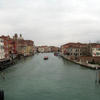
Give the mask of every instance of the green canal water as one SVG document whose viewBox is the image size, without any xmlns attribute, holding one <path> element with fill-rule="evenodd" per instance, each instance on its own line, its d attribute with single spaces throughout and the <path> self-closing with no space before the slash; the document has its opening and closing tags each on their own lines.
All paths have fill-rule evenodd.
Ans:
<svg viewBox="0 0 100 100">
<path fill-rule="evenodd" d="M 55 57 L 52 53 L 48 53 L 46 54 L 39 54 L 32 57 L 27 58 L 19 61 L 17 64 L 10 67 L 3 71 L 3 72 L 5 75 L 5 81 L 0 75 L 0 89 L 3 89 L 5 92 L 5 100 L 100 100 L 100 85 L 95 83 L 96 77 L 96 71 L 82 67 L 78 65 L 65 60 L 60 57 Z M 43 58 L 45 55 L 49 57 L 49 59 L 45 61 Z M 1 71 L 0 73 L 1 75 Z"/>
</svg>

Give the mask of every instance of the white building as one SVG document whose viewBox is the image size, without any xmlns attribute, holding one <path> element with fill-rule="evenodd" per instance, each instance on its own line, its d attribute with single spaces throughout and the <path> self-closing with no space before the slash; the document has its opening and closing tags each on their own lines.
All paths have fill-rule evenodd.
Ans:
<svg viewBox="0 0 100 100">
<path fill-rule="evenodd" d="M 4 45 L 4 41 L 1 37 L 0 39 L 0 59 L 4 59 L 5 58 L 5 54 Z"/>
<path fill-rule="evenodd" d="M 96 57 L 100 57 L 100 45 L 98 45 L 92 48 L 92 56 Z"/>
</svg>

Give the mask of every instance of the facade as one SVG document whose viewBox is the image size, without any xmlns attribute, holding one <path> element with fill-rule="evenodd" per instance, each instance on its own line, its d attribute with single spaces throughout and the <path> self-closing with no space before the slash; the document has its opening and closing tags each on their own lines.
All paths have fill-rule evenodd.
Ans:
<svg viewBox="0 0 100 100">
<path fill-rule="evenodd" d="M 17 43 L 17 53 L 18 55 L 22 55 L 25 56 L 27 51 L 26 51 L 27 49 L 27 45 L 24 40 L 18 40 Z"/>
<path fill-rule="evenodd" d="M 24 40 L 21 34 L 18 38 L 18 35 L 16 34 L 12 37 L 14 38 L 10 38 L 10 36 L 1 36 L 0 39 L 0 59 L 15 59 L 13 58 L 17 57 L 17 55 L 29 56 L 30 55 L 34 54 L 34 42 L 30 40 Z"/>
<path fill-rule="evenodd" d="M 69 44 L 62 45 L 61 48 L 61 52 L 62 54 L 68 56 L 66 57 L 72 60 L 75 60 L 79 62 L 87 63 L 96 64 L 100 64 L 100 44 L 92 43 L 87 44 L 77 43 L 67 43 Z"/>
<path fill-rule="evenodd" d="M 14 41 L 11 37 L 10 39 L 10 36 L 1 36 L 0 38 L 3 39 L 4 49 L 5 59 L 9 59 L 14 57 Z"/>
<path fill-rule="evenodd" d="M 15 53 L 19 54 L 17 55 L 28 56 L 34 54 L 34 42 L 30 40 L 24 40 L 21 34 L 20 34 L 19 38 L 17 34 L 15 34 L 14 38 L 13 36 L 14 42 L 14 49 Z"/>
<path fill-rule="evenodd" d="M 59 50 L 59 48 L 54 46 L 39 46 L 37 47 L 36 47 L 38 52 L 43 53 L 54 52 L 58 52 Z"/>
<path fill-rule="evenodd" d="M 49 51 L 49 50 L 48 46 L 38 46 L 37 49 L 39 53 L 44 53 Z"/>
<path fill-rule="evenodd" d="M 4 45 L 4 41 L 1 37 L 0 40 L 0 60 L 5 59 L 5 54 Z"/>
<path fill-rule="evenodd" d="M 77 58 L 77 57 L 81 56 L 81 54 L 80 47 L 74 46 L 72 46 L 66 49 L 67 51 L 66 50 L 66 55 Z"/>
<path fill-rule="evenodd" d="M 25 40 L 27 46 L 26 47 L 26 54 L 27 56 L 35 54 L 34 53 L 34 42 L 30 40 Z"/>
<path fill-rule="evenodd" d="M 93 46 L 92 49 L 92 56 L 95 57 L 100 57 L 100 45 L 96 44 L 98 45 Z"/>
<path fill-rule="evenodd" d="M 61 53 L 65 55 L 66 55 L 72 59 L 77 59 L 81 56 L 83 56 L 83 47 L 86 47 L 86 44 L 76 43 L 69 43 L 67 44 L 66 44 L 62 46 L 61 47 Z"/>
<path fill-rule="evenodd" d="M 39 46 L 38 45 L 37 50 L 39 53 L 43 53 L 45 51 L 43 47 L 41 46 Z"/>
<path fill-rule="evenodd" d="M 66 55 L 67 51 L 68 48 L 74 44 L 75 43 L 68 43 L 63 45 L 62 45 L 60 49 L 61 53 Z"/>
<path fill-rule="evenodd" d="M 52 52 L 58 52 L 59 51 L 59 47 L 51 46 L 50 45 L 51 51 Z"/>
<path fill-rule="evenodd" d="M 82 52 L 84 56 L 99 57 L 100 57 L 100 44 L 93 43 L 89 43 L 91 44 L 88 44 L 84 47 L 82 48 Z"/>
<path fill-rule="evenodd" d="M 19 35 L 15 34 L 13 37 L 14 43 L 14 52 L 19 55 L 23 55 L 25 51 L 24 52 L 25 46 L 25 44 L 23 39 L 17 36 Z M 21 36 L 21 35 L 20 34 L 20 36 Z"/>
<path fill-rule="evenodd" d="M 0 38 L 3 39 L 4 45 L 5 58 L 5 59 L 9 59 L 10 57 L 10 53 L 9 55 L 10 51 L 9 53 L 10 49 L 10 47 L 9 49 L 10 45 L 9 43 L 10 37 L 8 36 L 1 36 Z"/>
<path fill-rule="evenodd" d="M 51 48 L 48 46 L 44 46 L 44 49 L 46 53 L 51 52 Z"/>
</svg>

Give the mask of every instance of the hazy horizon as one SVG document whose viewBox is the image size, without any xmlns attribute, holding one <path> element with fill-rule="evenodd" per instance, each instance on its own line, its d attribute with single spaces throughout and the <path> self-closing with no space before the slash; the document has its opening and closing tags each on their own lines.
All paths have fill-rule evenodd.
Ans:
<svg viewBox="0 0 100 100">
<path fill-rule="evenodd" d="M 67 0 L 0 0 L 0 35 L 8 35 L 13 36 L 14 34 L 15 33 L 22 34 L 24 38 L 24 39 L 33 40 L 35 43 L 35 45 L 50 45 L 59 46 L 66 43 L 71 42 L 81 42 L 86 43 L 99 41 L 100 33 L 100 27 L 99 29 L 100 23 L 100 1 L 98 0 L 69 0 L 71 1 Z"/>
</svg>

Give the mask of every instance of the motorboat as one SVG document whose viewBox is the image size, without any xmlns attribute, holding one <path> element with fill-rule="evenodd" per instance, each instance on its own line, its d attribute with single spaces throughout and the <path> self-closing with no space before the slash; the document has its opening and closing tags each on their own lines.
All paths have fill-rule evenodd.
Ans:
<svg viewBox="0 0 100 100">
<path fill-rule="evenodd" d="M 45 55 L 44 60 L 48 60 L 48 56 L 46 56 Z"/>
</svg>

